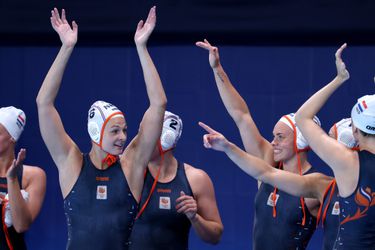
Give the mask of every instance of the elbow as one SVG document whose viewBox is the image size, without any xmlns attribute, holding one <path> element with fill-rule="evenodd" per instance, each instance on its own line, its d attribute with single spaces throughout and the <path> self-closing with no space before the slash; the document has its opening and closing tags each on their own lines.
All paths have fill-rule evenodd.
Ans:
<svg viewBox="0 0 375 250">
<path fill-rule="evenodd" d="M 217 245 L 221 240 L 222 234 L 224 229 L 222 224 L 215 229 L 215 233 L 210 238 L 205 240 L 207 243 L 214 245 Z"/>
<path fill-rule="evenodd" d="M 214 240 L 213 240 L 211 244 L 216 245 L 221 241 L 222 234 L 224 229 L 222 225 L 219 229 L 218 233 Z"/>
<path fill-rule="evenodd" d="M 45 106 L 47 103 L 48 102 L 44 99 L 46 98 L 44 98 L 38 94 L 37 98 L 36 99 L 36 103 L 38 108 Z"/>
</svg>

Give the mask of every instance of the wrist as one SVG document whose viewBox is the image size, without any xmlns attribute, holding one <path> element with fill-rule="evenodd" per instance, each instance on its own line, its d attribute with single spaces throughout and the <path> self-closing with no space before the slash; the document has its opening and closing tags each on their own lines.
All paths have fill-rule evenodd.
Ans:
<svg viewBox="0 0 375 250">
<path fill-rule="evenodd" d="M 198 217 L 199 216 L 196 212 L 191 219 L 190 217 L 189 220 L 190 220 L 192 224 L 197 222 L 199 220 Z"/>
<path fill-rule="evenodd" d="M 220 63 L 218 63 L 218 64 L 212 67 L 211 67 L 214 72 L 222 71 L 223 69 Z"/>
<path fill-rule="evenodd" d="M 6 177 L 7 179 L 7 184 L 11 184 L 18 183 L 18 179 L 17 176 L 8 176 Z"/>
</svg>

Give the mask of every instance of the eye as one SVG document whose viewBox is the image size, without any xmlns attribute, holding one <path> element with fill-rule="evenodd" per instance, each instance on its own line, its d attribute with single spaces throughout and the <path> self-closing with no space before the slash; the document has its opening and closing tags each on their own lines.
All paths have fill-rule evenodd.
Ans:
<svg viewBox="0 0 375 250">
<path fill-rule="evenodd" d="M 116 134 L 121 130 L 117 129 L 115 129 L 111 131 L 112 134 Z"/>
</svg>

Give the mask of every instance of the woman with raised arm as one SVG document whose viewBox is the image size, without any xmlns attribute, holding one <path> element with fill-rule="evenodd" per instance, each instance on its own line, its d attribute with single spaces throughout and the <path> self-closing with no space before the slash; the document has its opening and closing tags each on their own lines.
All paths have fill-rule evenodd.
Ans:
<svg viewBox="0 0 375 250">
<path fill-rule="evenodd" d="M 26 156 L 26 149 L 21 149 L 16 158 L 15 155 L 15 146 L 22 133 L 26 123 L 26 117 L 23 111 L 12 106 L 0 108 L 0 200 L 1 208 L 0 243 L 0 249 L 9 250 L 23 250 L 27 249 L 23 233 L 27 231 L 39 213 L 44 199 L 46 187 L 46 178 L 45 173 L 41 168 L 34 166 L 24 165 L 23 162 Z"/>
<path fill-rule="evenodd" d="M 150 104 L 143 117 L 138 133 L 128 146 L 123 151 L 127 135 L 127 126 L 124 115 L 119 109 L 112 104 L 102 101 L 95 102 L 88 111 L 88 130 L 92 143 L 92 148 L 88 154 L 83 154 L 78 147 L 65 131 L 62 122 L 54 104 L 62 79 L 64 71 L 77 40 L 78 27 L 74 20 L 71 27 L 67 21 L 64 9 L 60 14 L 56 8 L 52 11 L 51 24 L 60 37 L 62 45 L 57 56 L 45 78 L 38 95 L 37 100 L 40 128 L 43 139 L 58 169 L 60 185 L 64 200 L 64 206 L 67 218 L 68 228 L 68 238 L 67 249 L 128 249 L 130 235 L 141 194 L 144 180 L 143 175 L 161 133 L 164 113 L 167 100 L 157 71 L 148 52 L 146 44 L 156 24 L 156 10 L 154 6 L 150 11 L 146 21 L 139 21 L 134 39 L 143 72 Z"/>
<path fill-rule="evenodd" d="M 246 153 L 230 142 L 221 134 L 203 123 L 199 125 L 209 133 L 204 136 L 203 140 L 205 148 L 210 148 L 227 153 L 231 160 L 239 166 L 244 172 L 258 180 L 271 185 L 276 186 L 281 190 L 291 195 L 298 196 L 303 196 L 307 198 L 314 198 L 319 200 L 321 205 L 317 217 L 317 221 L 323 225 L 324 232 L 323 245 L 322 249 L 327 250 L 332 250 L 336 238 L 339 222 L 340 208 L 336 182 L 334 178 L 318 173 L 307 174 L 303 176 L 274 168 L 263 160 Z M 356 150 L 356 142 L 351 130 L 351 122 L 347 119 L 343 119 L 330 128 L 330 134 L 339 142 L 352 150 Z"/>
<path fill-rule="evenodd" d="M 223 68 L 220 61 L 218 48 L 213 46 L 206 40 L 203 42 L 197 42 L 196 45 L 209 51 L 209 62 L 214 74 L 218 90 L 226 108 L 238 127 L 246 152 L 263 160 L 275 168 L 279 167 L 286 171 L 303 175 L 315 172 L 307 158 L 308 145 L 299 130 L 295 125 L 294 118 L 294 114 L 285 115 L 277 122 L 273 130 L 274 138 L 272 142 L 267 141 L 260 133 L 255 123 L 252 118 L 248 107 L 243 99 L 233 86 Z M 253 250 L 261 249 L 262 250 L 273 249 L 277 246 L 281 249 L 305 249 L 315 229 L 315 223 L 319 208 L 320 203 L 318 199 L 306 199 L 302 197 L 298 198 L 278 190 L 278 186 L 273 186 L 266 183 L 261 183 L 255 198 L 255 210 L 253 234 Z M 316 122 L 320 124 L 317 118 Z"/>
<path fill-rule="evenodd" d="M 131 237 L 131 245 L 130 249 L 138 250 L 167 249 L 189 249 L 188 245 L 190 229 L 192 226 L 197 235 L 204 241 L 213 244 L 217 244 L 220 240 L 223 230 L 223 226 L 217 206 L 213 184 L 207 173 L 186 163 L 177 160 L 174 155 L 174 150 L 182 133 L 183 124 L 180 117 L 170 112 L 166 111 L 165 113 L 162 133 L 160 139 L 160 143 L 155 149 L 148 166 L 145 177 L 145 182 L 141 202 L 141 208 L 138 214 Z"/>
<path fill-rule="evenodd" d="M 351 113 L 353 134 L 358 142 L 359 151 L 354 151 L 346 148 L 335 140 L 330 137 L 322 130 L 313 123 L 311 118 L 319 111 L 328 99 L 345 81 L 349 79 L 349 74 L 342 59 L 342 52 L 346 47 L 346 43 L 337 50 L 335 55 L 336 59 L 337 76 L 329 83 L 317 92 L 304 103 L 298 111 L 296 120 L 298 125 L 305 136 L 314 152 L 333 170 L 340 196 L 340 223 L 334 249 L 374 249 L 375 243 L 375 170 L 374 166 L 375 162 L 375 95 L 366 95 L 358 99 L 357 103 L 353 107 Z"/>
</svg>

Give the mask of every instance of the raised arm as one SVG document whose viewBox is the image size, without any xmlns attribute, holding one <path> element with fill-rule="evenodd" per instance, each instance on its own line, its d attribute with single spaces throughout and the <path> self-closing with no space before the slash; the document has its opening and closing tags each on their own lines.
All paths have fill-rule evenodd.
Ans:
<svg viewBox="0 0 375 250">
<path fill-rule="evenodd" d="M 297 174 L 275 168 L 263 160 L 253 156 L 245 152 L 229 141 L 221 134 L 203 123 L 198 124 L 209 133 L 204 135 L 203 142 L 205 147 L 219 151 L 225 152 L 230 159 L 247 174 L 258 180 L 277 187 L 285 192 L 295 196 L 302 196 L 306 198 L 315 198 L 322 201 L 325 188 L 329 185 L 331 178 L 321 174 L 317 173 L 301 176 Z"/>
<path fill-rule="evenodd" d="M 329 98 L 345 81 L 349 79 L 349 74 L 342 59 L 342 52 L 346 47 L 346 43 L 337 50 L 335 55 L 336 59 L 337 76 L 329 83 L 308 99 L 300 108 L 296 114 L 296 121 L 297 125 L 313 150 L 318 156 L 332 168 L 338 185 L 342 187 L 339 194 L 344 195 L 346 192 L 342 183 L 348 182 L 348 177 L 353 175 L 355 173 L 356 159 L 356 152 L 347 148 L 336 140 L 330 137 L 317 125 L 313 121 L 313 116 L 319 111 Z"/>
<path fill-rule="evenodd" d="M 142 189 L 143 177 L 144 169 L 146 168 L 156 144 L 160 137 L 167 100 L 159 75 L 147 49 L 147 42 L 156 24 L 156 7 L 152 7 L 145 22 L 142 19 L 138 24 L 134 39 L 142 68 L 146 86 L 146 88 L 150 104 L 143 117 L 138 134 L 128 147 L 125 155 L 123 156 L 128 157 L 130 153 L 131 155 L 130 169 L 132 177 L 128 181 L 133 191 L 133 194 L 140 196 Z"/>
<path fill-rule="evenodd" d="M 35 167 L 24 166 L 23 171 L 25 190 L 28 194 L 27 202 L 23 197 L 20 188 L 17 176 L 17 172 L 22 170 L 23 162 L 26 155 L 26 149 L 21 149 L 16 160 L 14 160 L 12 167 L 7 171 L 8 197 L 13 226 L 18 233 L 25 232 L 31 225 L 39 213 L 44 199 L 46 184 L 46 177 L 44 172 L 42 169 Z"/>
<path fill-rule="evenodd" d="M 40 130 L 44 141 L 59 171 L 60 184 L 64 194 L 65 190 L 64 184 L 71 179 L 71 176 L 67 175 L 74 167 L 80 166 L 82 158 L 79 150 L 76 145 L 68 135 L 64 128 L 60 117 L 54 105 L 54 102 L 58 93 L 65 69 L 72 52 L 77 41 L 78 26 L 73 20 L 72 24 L 72 28 L 69 24 L 66 19 L 65 11 L 63 9 L 60 16 L 58 11 L 55 7 L 51 12 L 51 22 L 52 26 L 59 36 L 62 44 L 58 54 L 48 72 L 42 84 L 37 97 L 37 104 Z"/>
<path fill-rule="evenodd" d="M 209 62 L 214 74 L 216 84 L 223 102 L 227 110 L 239 129 L 242 141 L 247 152 L 265 160 L 270 164 L 274 164 L 272 145 L 261 135 L 252 118 L 247 104 L 232 84 L 228 76 L 221 65 L 218 48 L 213 46 L 205 39 L 204 42 L 197 42 L 196 45 L 209 51 Z"/>
</svg>

